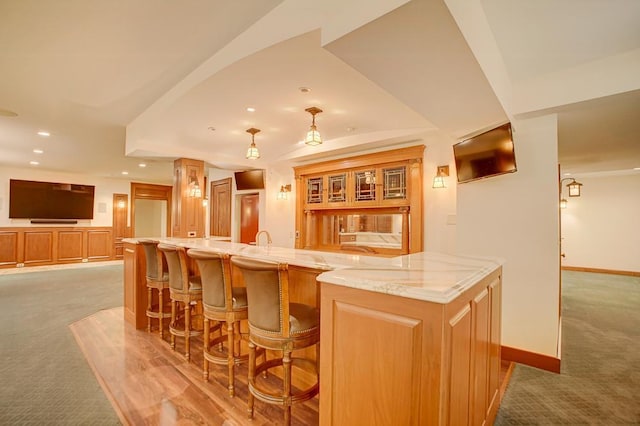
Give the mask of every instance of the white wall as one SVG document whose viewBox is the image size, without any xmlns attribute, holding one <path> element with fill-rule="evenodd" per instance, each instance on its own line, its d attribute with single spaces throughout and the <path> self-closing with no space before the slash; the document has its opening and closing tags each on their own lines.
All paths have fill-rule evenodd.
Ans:
<svg viewBox="0 0 640 426">
<path fill-rule="evenodd" d="M 612 176 L 574 176 L 582 185 L 581 197 L 568 197 L 565 188 L 564 195 L 568 201 L 566 209 L 562 209 L 562 250 L 566 256 L 563 260 L 563 266 L 567 266 L 640 272 L 640 170 L 631 174 Z"/>
<path fill-rule="evenodd" d="M 502 332 L 502 344 L 509 346 L 558 358 L 559 322 L 559 249 L 557 183 L 557 120 L 555 114 L 542 117 L 512 122 L 518 172 L 459 185 L 457 211 L 457 252 L 463 254 L 497 256 L 506 260 L 503 270 Z"/>
<path fill-rule="evenodd" d="M 94 210 L 94 220 L 79 220 L 77 226 L 112 226 L 113 208 L 113 193 L 130 194 L 130 182 L 125 180 L 109 179 L 83 175 L 42 171 L 35 168 L 14 168 L 0 167 L 0 227 L 24 227 L 33 226 L 28 219 L 9 219 L 9 180 L 14 179 L 81 184 L 95 186 Z"/>
</svg>

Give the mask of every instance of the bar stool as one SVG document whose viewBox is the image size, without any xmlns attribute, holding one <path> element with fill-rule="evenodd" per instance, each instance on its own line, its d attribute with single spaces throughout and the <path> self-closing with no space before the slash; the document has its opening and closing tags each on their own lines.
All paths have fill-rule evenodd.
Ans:
<svg viewBox="0 0 640 426">
<path fill-rule="evenodd" d="M 169 288 L 169 274 L 163 268 L 162 254 L 157 250 L 158 242 L 153 240 L 144 239 L 138 241 L 143 247 L 146 260 L 146 284 L 148 291 L 148 299 L 146 312 L 147 320 L 147 331 L 151 333 L 151 327 L 152 319 L 158 319 L 160 336 L 163 336 L 163 319 L 172 317 L 170 312 L 164 312 L 164 290 Z M 157 290 L 158 296 L 158 306 L 153 306 L 153 290 Z"/>
<path fill-rule="evenodd" d="M 291 405 L 311 399 L 318 393 L 319 385 L 317 358 L 315 362 L 308 359 L 291 357 L 292 351 L 319 344 L 319 312 L 317 308 L 303 304 L 289 302 L 289 287 L 288 264 L 262 261 L 233 255 L 230 263 L 241 271 L 247 289 L 249 333 L 248 417 L 253 418 L 254 397 L 264 402 L 284 406 L 284 424 L 291 425 Z M 313 366 L 317 375 L 316 384 L 293 395 L 291 388 L 291 367 L 293 362 Z M 275 394 L 260 387 L 255 376 L 281 364 L 283 368 L 283 388 L 281 394 Z M 283 352 L 282 358 L 269 359 L 256 366 L 256 347 Z"/>
<path fill-rule="evenodd" d="M 176 343 L 176 336 L 184 337 L 185 347 L 185 359 L 190 360 L 190 337 L 202 334 L 203 331 L 192 329 L 192 306 L 202 301 L 202 293 L 201 280 L 199 276 L 190 276 L 187 266 L 186 259 L 186 248 L 165 244 L 159 244 L 158 249 L 163 252 L 167 262 L 169 274 L 169 286 L 171 302 L 171 321 L 169 327 L 169 331 L 171 336 L 170 345 L 172 350 L 175 350 Z"/>
<path fill-rule="evenodd" d="M 209 362 L 220 365 L 228 365 L 228 390 L 231 397 L 235 395 L 234 384 L 234 366 L 247 359 L 247 356 L 241 356 L 239 342 L 240 321 L 248 318 L 247 298 L 246 287 L 232 287 L 229 254 L 220 254 L 197 249 L 189 249 L 186 254 L 195 260 L 200 273 L 202 285 L 202 296 L 204 323 L 203 354 L 203 378 L 208 381 L 209 373 Z M 222 328 L 222 324 L 226 323 L 226 334 L 211 339 L 211 320 L 218 322 L 217 328 Z M 226 355 L 219 349 L 227 341 Z M 237 326 L 238 334 L 234 333 Z M 238 344 L 236 349 L 236 339 Z"/>
</svg>

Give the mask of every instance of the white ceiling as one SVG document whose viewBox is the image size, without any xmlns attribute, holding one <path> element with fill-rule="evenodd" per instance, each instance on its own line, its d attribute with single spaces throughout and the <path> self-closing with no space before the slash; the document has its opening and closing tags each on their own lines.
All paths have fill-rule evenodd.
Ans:
<svg viewBox="0 0 640 426">
<path fill-rule="evenodd" d="M 640 71 L 640 2 L 634 0 L 540 0 L 531 3 L 506 0 L 381 0 L 373 4 L 361 1 L 259 0 L 186 0 L 181 2 L 81 0 L 0 0 L 0 165 L 119 177 L 127 169 L 129 179 L 170 183 L 172 159 L 179 157 L 199 158 L 218 168 L 264 167 L 282 160 L 298 162 L 410 141 L 419 137 L 447 143 L 514 117 L 558 113 L 560 163 L 566 172 L 599 172 L 640 167 Z M 502 64 L 513 96 L 497 89 L 497 73 L 484 60 L 492 45 L 465 42 L 477 22 L 488 25 L 495 50 L 493 64 Z M 326 143 L 314 148 L 299 144 L 312 119 L 303 109 L 316 105 L 324 110 L 316 119 Z M 262 158 L 253 162 L 243 158 L 251 136 L 244 131 L 251 126 L 262 130 L 255 136 Z M 459 11 L 467 7 L 479 8 L 470 24 Z M 553 95 L 537 96 L 540 88 L 557 87 Z M 593 69 L 601 70 L 594 80 L 582 78 Z M 39 129 L 52 132 L 48 139 L 35 135 Z M 301 93 L 299 87 L 311 87 L 310 93 Z M 34 155 L 34 147 L 46 151 Z"/>
</svg>

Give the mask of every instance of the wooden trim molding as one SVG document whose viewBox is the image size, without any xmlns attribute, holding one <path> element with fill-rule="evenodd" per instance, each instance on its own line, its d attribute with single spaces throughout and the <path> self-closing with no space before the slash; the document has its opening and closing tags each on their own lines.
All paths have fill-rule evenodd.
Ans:
<svg viewBox="0 0 640 426">
<path fill-rule="evenodd" d="M 640 272 L 636 271 L 627 271 L 606 269 L 596 268 L 582 267 L 566 266 L 562 266 L 560 270 L 575 271 L 582 272 L 599 273 L 619 275 L 638 277 L 640 277 Z"/>
<path fill-rule="evenodd" d="M 560 373 L 561 361 L 559 358 L 553 357 L 546 355 L 506 346 L 502 345 L 501 348 L 501 359 L 505 361 L 514 362 L 556 373 Z"/>
</svg>

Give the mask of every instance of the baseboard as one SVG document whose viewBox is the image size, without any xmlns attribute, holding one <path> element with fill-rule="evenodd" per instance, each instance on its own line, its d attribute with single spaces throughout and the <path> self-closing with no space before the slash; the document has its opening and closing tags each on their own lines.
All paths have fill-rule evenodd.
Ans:
<svg viewBox="0 0 640 426">
<path fill-rule="evenodd" d="M 562 270 L 584 272 L 599 273 L 630 276 L 636 277 L 640 277 L 640 272 L 634 271 L 626 271 L 606 269 L 596 268 L 583 267 L 565 266 L 560 267 Z"/>
<path fill-rule="evenodd" d="M 555 373 L 560 373 L 561 359 L 545 355 L 506 346 L 501 346 L 501 356 L 502 360 L 523 364 Z"/>
</svg>

